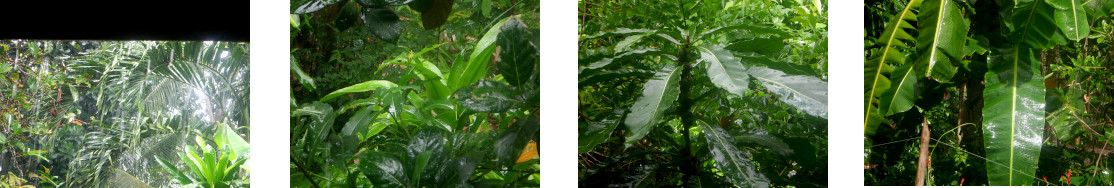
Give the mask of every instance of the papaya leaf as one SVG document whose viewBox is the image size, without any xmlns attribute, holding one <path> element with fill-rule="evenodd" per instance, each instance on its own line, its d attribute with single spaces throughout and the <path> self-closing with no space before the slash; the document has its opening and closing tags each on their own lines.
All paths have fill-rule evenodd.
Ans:
<svg viewBox="0 0 1114 188">
<path fill-rule="evenodd" d="M 655 75 L 654 73 L 642 70 L 634 69 L 618 69 L 620 70 L 606 71 L 602 72 L 598 74 L 591 75 L 581 79 L 577 85 L 582 88 L 587 86 L 591 86 L 601 82 L 611 81 L 619 78 L 630 77 L 634 77 L 638 78 L 645 77 L 650 77 Z M 585 76 L 582 73 L 581 76 Z"/>
<path fill-rule="evenodd" d="M 918 19 L 918 28 L 921 32 L 918 36 L 916 49 L 919 54 L 919 58 L 917 62 L 917 71 L 924 74 L 924 76 L 940 82 L 948 82 L 957 70 L 958 61 L 949 57 L 960 57 L 966 44 L 966 34 L 969 29 L 956 3 L 952 0 L 927 0 L 922 4 Z"/>
<path fill-rule="evenodd" d="M 1089 35 L 1090 31 L 1090 27 L 1087 15 L 1082 1 L 1078 0 L 1045 0 L 1048 4 L 1055 8 L 1055 20 L 1062 33 L 1070 40 L 1077 41 Z"/>
<path fill-rule="evenodd" d="M 379 39 L 393 43 L 397 42 L 398 39 L 401 34 L 401 23 L 398 16 L 389 8 L 366 8 L 363 9 L 361 18 L 369 31 Z"/>
<path fill-rule="evenodd" d="M 735 59 L 733 55 L 725 50 L 721 46 L 715 45 L 706 45 L 697 47 L 701 57 L 700 61 L 706 66 L 707 74 L 714 85 L 727 91 L 732 94 L 739 96 L 745 96 L 745 93 L 748 89 L 749 79 L 744 66 L 740 62 Z"/>
<path fill-rule="evenodd" d="M 715 167 L 727 177 L 728 181 L 739 186 L 748 187 L 769 187 L 770 180 L 760 173 L 751 161 L 749 151 L 737 149 L 734 144 L 735 140 L 722 129 L 718 126 L 713 126 L 700 120 L 700 126 L 703 131 L 706 145 L 709 147 L 708 153 L 715 161 Z"/>
<path fill-rule="evenodd" d="M 324 102 L 345 94 L 351 93 L 371 91 L 379 89 L 390 88 L 396 87 L 398 85 L 390 81 L 382 80 L 373 80 L 353 85 L 340 89 L 328 94 L 320 99 L 319 102 Z"/>
<path fill-rule="evenodd" d="M 676 68 L 657 73 L 655 77 L 644 84 L 642 95 L 630 108 L 630 112 L 625 119 L 624 123 L 627 128 L 625 147 L 628 148 L 633 144 L 649 133 L 662 117 L 665 110 L 671 107 L 674 101 L 677 100 L 679 93 L 679 84 L 681 68 Z"/>
<path fill-rule="evenodd" d="M 749 75 L 759 81 L 769 90 L 773 93 L 778 95 L 781 101 L 797 108 L 810 115 L 827 119 L 827 95 L 828 87 L 826 82 L 815 77 L 794 75 L 787 75 L 783 72 L 779 70 L 762 67 L 752 67 L 746 71 L 750 74 Z"/>
<path fill-rule="evenodd" d="M 986 74 L 984 94 L 985 106 L 983 110 L 984 119 L 983 128 L 987 157 L 989 161 L 986 166 L 988 172 L 988 181 L 991 186 L 1030 185 L 1035 178 L 1034 174 L 1040 154 L 1044 126 L 1045 122 L 1043 109 L 1045 104 L 1043 78 L 1039 73 L 1040 63 L 1029 49 L 1006 48 L 993 50 L 989 63 L 989 70 Z"/>
<path fill-rule="evenodd" d="M 865 63 L 866 98 L 864 123 L 867 135 L 872 135 L 878 125 L 886 121 L 876 106 L 882 93 L 889 89 L 891 82 L 886 76 L 893 70 L 891 64 L 896 65 L 900 65 L 905 63 L 905 53 L 900 48 L 908 48 L 905 42 L 912 42 L 913 38 L 907 30 L 915 30 L 914 26 L 908 21 L 916 21 L 917 15 L 912 11 L 920 4 L 920 0 L 911 0 L 902 11 L 896 15 L 888 22 L 884 31 L 876 43 L 881 45 L 881 49 L 876 52 L 872 53 Z"/>
<path fill-rule="evenodd" d="M 914 105 L 913 101 L 915 98 L 914 93 L 914 89 L 917 82 L 917 73 L 913 67 L 914 64 L 907 64 L 898 68 L 893 77 L 900 79 L 892 83 L 892 86 L 881 96 L 879 106 L 879 113 L 885 115 L 889 115 L 902 112 L 908 110 Z"/>
<path fill-rule="evenodd" d="M 726 46 L 725 49 L 734 51 L 743 52 L 753 52 L 764 55 L 769 56 L 776 56 L 781 52 L 785 45 L 783 38 L 775 37 L 768 38 L 755 38 L 747 40 L 739 41 Z"/>
</svg>

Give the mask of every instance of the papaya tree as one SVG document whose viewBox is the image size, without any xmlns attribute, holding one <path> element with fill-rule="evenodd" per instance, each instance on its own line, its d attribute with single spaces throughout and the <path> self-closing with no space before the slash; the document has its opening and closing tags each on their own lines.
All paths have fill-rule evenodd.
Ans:
<svg viewBox="0 0 1114 188">
<path fill-rule="evenodd" d="M 579 76 L 579 142 L 581 186 L 658 186 L 713 187 L 826 186 L 826 137 L 828 109 L 827 102 L 826 59 L 826 3 L 822 1 L 751 2 L 687 1 L 651 2 L 581 1 Z M 640 7 L 614 11 L 614 7 Z"/>
<path fill-rule="evenodd" d="M 867 143 L 867 183 L 898 184 L 906 183 L 945 185 L 1051 185 L 1055 180 L 1039 175 L 1038 165 L 1052 159 L 1041 156 L 1064 146 L 1049 140 L 1061 131 L 1050 128 L 1058 123 L 1074 123 L 1066 118 L 1080 118 L 1062 110 L 1079 110 L 1083 105 L 1070 106 L 1063 103 L 1082 97 L 1076 92 L 1061 92 L 1075 88 L 1059 87 L 1056 80 L 1069 77 L 1081 65 L 1068 60 L 1086 55 L 1087 44 L 1097 42 L 1101 35 L 1091 35 L 1092 23 L 1108 22 L 1111 7 L 1105 2 L 1070 0 L 1017 0 L 1005 1 L 912 0 L 908 1 L 884 1 L 868 3 L 870 29 L 867 33 L 865 70 L 864 127 Z M 899 151 L 904 145 L 885 145 L 918 135 L 922 138 L 919 159 L 914 160 Z M 914 172 L 901 169 L 916 169 L 917 180 L 907 180 Z M 932 163 L 931 159 L 950 158 L 944 163 Z M 947 180 L 936 181 L 926 176 L 936 176 Z M 968 163 L 967 156 L 979 158 Z M 1061 60 L 1060 50 L 1072 52 L 1064 54 Z M 943 171 L 931 171 L 938 166 Z M 1084 120 L 1074 119 L 1075 124 Z"/>
</svg>

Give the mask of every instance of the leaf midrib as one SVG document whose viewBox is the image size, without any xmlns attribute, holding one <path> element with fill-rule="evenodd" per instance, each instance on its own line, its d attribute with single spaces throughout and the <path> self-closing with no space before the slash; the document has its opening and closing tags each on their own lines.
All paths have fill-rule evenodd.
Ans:
<svg viewBox="0 0 1114 188">
<path fill-rule="evenodd" d="M 936 51 L 939 50 L 935 47 L 939 44 L 939 40 L 941 33 L 941 31 L 945 15 L 944 14 L 946 7 L 946 3 L 950 0 L 941 0 L 938 9 L 937 20 L 935 21 L 936 25 L 935 31 L 933 34 L 933 41 L 931 45 L 930 43 L 930 48 L 927 67 L 925 70 L 925 74 L 927 77 L 931 77 L 932 69 L 936 63 Z"/>
<path fill-rule="evenodd" d="M 867 112 L 865 114 L 864 121 L 864 125 L 869 123 L 869 121 L 871 106 L 878 91 L 873 88 L 877 88 L 878 82 L 882 76 L 882 68 L 885 64 L 885 59 L 887 56 L 889 51 L 892 46 L 895 36 L 894 34 L 898 31 L 902 29 L 899 25 L 904 19 L 906 14 L 911 13 L 910 9 L 912 6 L 913 1 L 910 1 L 906 6 L 899 18 L 898 16 L 899 21 L 895 22 L 894 29 L 890 31 L 890 36 L 886 43 L 886 44 L 882 51 L 882 55 L 878 63 L 879 65 L 876 71 L 874 79 L 872 83 L 871 91 L 866 108 Z"/>
<path fill-rule="evenodd" d="M 768 79 L 762 77 L 754 76 L 754 77 L 762 80 L 766 82 L 778 85 L 786 89 L 795 94 L 800 98 L 804 98 L 819 104 L 825 107 L 826 108 L 827 106 L 821 102 L 811 97 L 809 97 L 803 93 L 797 90 L 787 86 L 779 82 L 778 82 Z"/>
</svg>

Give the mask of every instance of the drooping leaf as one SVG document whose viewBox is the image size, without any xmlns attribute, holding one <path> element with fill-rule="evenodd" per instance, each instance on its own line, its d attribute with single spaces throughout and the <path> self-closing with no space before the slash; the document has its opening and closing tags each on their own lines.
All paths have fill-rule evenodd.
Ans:
<svg viewBox="0 0 1114 188">
<path fill-rule="evenodd" d="M 510 86 L 501 82 L 487 81 L 481 81 L 474 85 L 460 88 L 454 95 L 460 105 L 470 110 L 477 112 L 503 112 L 519 104 L 524 102 L 524 100 L 517 98 L 516 91 Z"/>
<path fill-rule="evenodd" d="M 898 12 L 887 24 L 885 29 L 881 36 L 875 43 L 880 45 L 882 48 L 872 53 L 865 63 L 865 84 L 866 88 L 865 101 L 866 101 L 864 122 L 866 135 L 872 135 L 878 125 L 886 121 L 880 113 L 880 110 L 876 106 L 882 93 L 889 89 L 891 85 L 890 79 L 886 77 L 893 70 L 892 65 L 900 65 L 905 64 L 905 53 L 900 48 L 908 48 L 905 42 L 911 42 L 915 38 L 906 30 L 912 30 L 916 29 L 908 21 L 916 21 L 917 17 L 913 11 L 920 4 L 920 0 L 911 0 L 902 11 Z"/>
<path fill-rule="evenodd" d="M 749 79 L 745 68 L 739 61 L 735 60 L 734 56 L 725 50 L 721 46 L 715 45 L 706 45 L 697 47 L 701 57 L 700 61 L 706 66 L 707 74 L 714 85 L 727 91 L 732 94 L 739 96 L 745 96 L 745 93 L 748 89 Z"/>
<path fill-rule="evenodd" d="M 362 155 L 359 166 L 362 172 L 373 185 L 385 187 L 405 187 L 410 184 L 406 183 L 409 179 L 404 166 L 395 156 L 389 154 L 378 152 L 369 152 L 369 153 Z"/>
<path fill-rule="evenodd" d="M 753 52 L 768 56 L 773 56 L 777 55 L 784 48 L 785 44 L 783 38 L 773 37 L 768 38 L 756 38 L 745 40 L 739 41 L 726 46 L 725 49 L 734 51 L 745 52 Z"/>
<path fill-rule="evenodd" d="M 530 115 L 529 117 L 516 119 L 514 124 L 512 126 L 501 133 L 499 138 L 496 142 L 495 151 L 501 164 L 509 167 L 514 165 L 521 154 L 523 149 L 531 139 L 533 139 L 539 130 L 540 121 L 536 116 Z"/>
<path fill-rule="evenodd" d="M 709 148 L 708 153 L 715 161 L 715 167 L 727 177 L 728 181 L 739 186 L 748 187 L 769 187 L 770 181 L 761 173 L 757 169 L 751 161 L 749 151 L 738 149 L 734 144 L 734 138 L 727 134 L 723 129 L 718 126 L 709 125 L 708 123 L 700 122 L 700 126 L 704 133 L 705 142 Z"/>
<path fill-rule="evenodd" d="M 664 111 L 670 108 L 679 95 L 679 84 L 681 68 L 676 68 L 657 73 L 655 77 L 644 84 L 642 95 L 630 108 L 630 112 L 624 120 L 625 127 L 629 130 L 626 134 L 626 140 L 625 147 L 629 147 L 650 132 L 662 117 Z"/>
<path fill-rule="evenodd" d="M 428 30 L 437 28 L 444 24 L 447 19 L 452 11 L 454 0 L 434 0 L 427 10 L 422 11 L 422 19 L 423 27 Z"/>
<path fill-rule="evenodd" d="M 656 32 L 656 30 L 648 29 L 636 29 L 622 28 L 618 28 L 613 30 L 600 32 L 599 33 L 583 37 L 584 38 L 580 40 L 585 40 L 601 38 L 617 36 L 628 35 L 644 35 L 651 34 Z"/>
<path fill-rule="evenodd" d="M 369 31 L 379 39 L 393 43 L 397 42 L 398 39 L 401 34 L 401 23 L 398 16 L 389 8 L 364 8 L 362 12 L 361 18 Z"/>
<path fill-rule="evenodd" d="M 538 62 L 538 57 L 539 53 L 536 44 L 531 44 L 528 36 L 532 35 L 525 25 L 517 17 L 513 17 L 504 24 L 498 40 L 498 43 L 502 50 L 500 52 L 500 61 L 497 65 L 501 74 L 511 84 L 517 87 L 522 87 L 530 79 Z"/>
<path fill-rule="evenodd" d="M 339 96 L 350 93 L 371 91 L 379 89 L 390 88 L 395 87 L 398 85 L 390 81 L 382 80 L 374 80 L 352 85 L 335 91 L 330 93 L 324 97 L 322 97 L 318 102 L 324 102 L 332 99 Z"/>
<path fill-rule="evenodd" d="M 587 123 L 586 127 L 580 128 L 578 139 L 578 153 L 585 153 L 590 151 L 596 147 L 596 146 L 609 140 L 613 131 L 621 122 L 620 120 L 624 119 L 623 114 L 614 114 L 602 120 L 591 122 L 581 122 L 582 125 Z"/>
<path fill-rule="evenodd" d="M 764 67 L 752 67 L 747 70 L 750 76 L 758 80 L 769 90 L 773 93 L 779 95 L 779 99 L 784 102 L 801 110 L 810 115 L 827 119 L 827 111 L 828 89 L 827 82 L 821 80 L 815 77 L 805 76 L 787 75 L 781 71 Z"/>
<path fill-rule="evenodd" d="M 290 64 L 291 71 L 297 76 L 299 82 L 303 87 L 311 92 L 316 92 L 316 87 L 315 82 L 312 77 L 305 73 L 300 67 L 297 62 L 295 57 L 292 54 L 290 58 L 291 59 Z M 4 65 L 0 65 L 0 70 L 2 70 L 3 66 L 7 64 L 2 64 Z"/>
<path fill-rule="evenodd" d="M 615 80 L 615 79 L 627 77 L 649 77 L 654 76 L 654 73 L 642 70 L 634 69 L 618 69 L 620 70 L 609 71 L 605 71 L 598 74 L 591 75 L 584 78 L 585 74 L 580 74 L 581 78 L 582 77 L 578 84 L 578 86 L 582 88 L 588 86 L 594 85 L 597 83 Z"/>
<path fill-rule="evenodd" d="M 1083 6 L 1083 1 L 1077 0 L 1045 0 L 1048 4 L 1055 8 L 1055 20 L 1057 25 L 1065 36 L 1072 41 L 1077 41 L 1089 35 L 1090 31 L 1090 27 L 1087 15 L 1084 7 Z"/>
<path fill-rule="evenodd" d="M 299 14 L 303 14 L 317 11 L 322 9 L 330 5 L 340 2 L 340 0 L 309 0 L 301 3 L 295 3 L 299 6 L 290 6 L 293 7 L 298 7 L 292 13 Z"/>
<path fill-rule="evenodd" d="M 957 70 L 957 66 L 959 58 L 950 58 L 953 57 L 961 57 L 966 40 L 966 34 L 968 30 L 968 25 L 961 14 L 957 4 L 954 0 L 926 0 L 922 4 L 918 19 L 920 33 L 917 38 L 917 44 L 916 49 L 920 56 L 917 62 L 917 71 L 924 74 L 924 76 L 940 82 L 948 82 Z"/>
<path fill-rule="evenodd" d="M 987 171 L 996 173 L 988 173 L 988 180 L 990 185 L 1030 185 L 1035 178 L 1035 170 L 1040 154 L 1044 126 L 1045 122 L 1043 109 L 1045 104 L 1043 78 L 1039 72 L 1040 63 L 1029 49 L 1006 48 L 993 50 L 989 63 L 989 70 L 986 75 L 986 86 L 983 96 L 985 102 L 983 128 L 987 159 L 992 162 L 987 163 Z"/>
<path fill-rule="evenodd" d="M 915 99 L 914 94 L 914 89 L 918 78 L 917 73 L 913 67 L 914 64 L 907 64 L 898 68 L 892 76 L 899 79 L 892 83 L 892 86 L 881 95 L 879 106 L 879 113 L 883 115 L 889 115 L 902 112 L 908 110 L 914 105 L 913 100 Z"/>
</svg>

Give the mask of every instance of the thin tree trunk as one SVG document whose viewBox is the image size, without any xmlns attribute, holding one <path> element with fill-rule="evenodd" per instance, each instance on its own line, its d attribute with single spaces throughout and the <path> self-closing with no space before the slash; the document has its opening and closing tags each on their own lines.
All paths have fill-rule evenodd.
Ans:
<svg viewBox="0 0 1114 188">
<path fill-rule="evenodd" d="M 927 118 L 922 125 L 922 133 L 921 138 L 920 151 L 918 163 L 915 186 L 924 186 L 925 182 L 925 178 L 928 164 L 927 165 L 928 157 L 928 145 L 930 138 L 930 134 L 929 129 L 927 123 Z"/>
</svg>

